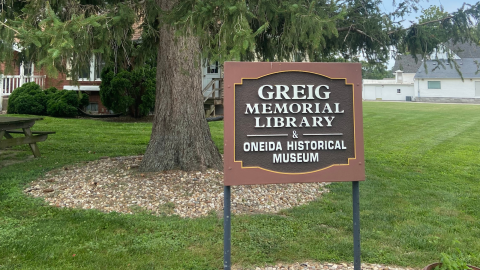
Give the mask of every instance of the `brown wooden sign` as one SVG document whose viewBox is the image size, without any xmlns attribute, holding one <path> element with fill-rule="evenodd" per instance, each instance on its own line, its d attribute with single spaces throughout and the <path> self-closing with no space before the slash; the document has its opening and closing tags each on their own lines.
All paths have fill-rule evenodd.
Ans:
<svg viewBox="0 0 480 270">
<path fill-rule="evenodd" d="M 290 63 L 226 62 L 224 68 L 224 112 L 224 173 L 224 185 L 260 184 L 310 182 L 360 181 L 365 180 L 362 111 L 361 65 L 356 63 Z"/>
</svg>

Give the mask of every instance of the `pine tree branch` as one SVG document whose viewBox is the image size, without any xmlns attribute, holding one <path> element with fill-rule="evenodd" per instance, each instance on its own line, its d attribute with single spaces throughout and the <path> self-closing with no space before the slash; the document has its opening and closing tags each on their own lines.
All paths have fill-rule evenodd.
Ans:
<svg viewBox="0 0 480 270">
<path fill-rule="evenodd" d="M 346 32 L 344 31 L 352 32 L 356 32 L 361 34 L 367 37 L 368 37 L 373 40 L 379 42 L 378 40 L 372 37 L 361 30 L 357 28 L 353 25 L 352 25 L 348 27 L 337 28 L 337 32 Z"/>
<path fill-rule="evenodd" d="M 447 17 L 436 20 L 434 20 L 418 24 L 414 24 L 411 26 L 407 28 L 398 29 L 393 31 L 387 32 L 388 35 L 390 35 L 394 33 L 402 30 L 406 30 L 411 29 L 415 27 L 426 25 L 438 22 L 442 22 L 446 20 L 448 20 L 454 17 L 453 15 L 452 15 L 447 16 Z M 337 32 L 343 32 L 347 31 L 352 32 L 357 32 L 368 37 L 374 39 L 361 30 L 352 25 L 348 27 L 345 27 L 337 28 Z"/>
<path fill-rule="evenodd" d="M 0 21 L 0 25 L 2 25 L 7 28 L 16 33 L 16 34 L 20 34 L 21 33 L 16 30 L 12 28 L 6 24 Z"/>
<path fill-rule="evenodd" d="M 448 20 L 454 17 L 453 15 L 450 15 L 446 17 L 441 19 L 435 20 L 430 21 L 418 24 L 414 23 L 413 25 L 407 28 L 403 28 L 388 32 L 386 33 L 389 35 L 402 30 L 407 30 L 411 29 L 415 27 L 426 25 L 438 22 L 442 22 L 446 20 Z"/>
</svg>

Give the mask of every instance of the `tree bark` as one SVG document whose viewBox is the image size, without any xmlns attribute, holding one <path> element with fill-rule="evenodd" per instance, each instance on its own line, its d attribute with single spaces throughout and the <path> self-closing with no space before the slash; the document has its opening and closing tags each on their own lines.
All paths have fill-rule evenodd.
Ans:
<svg viewBox="0 0 480 270">
<path fill-rule="evenodd" d="M 200 49 L 198 39 L 191 35 L 175 36 L 173 28 L 165 24 L 160 29 L 157 63 L 155 113 L 150 141 L 140 167 L 140 171 L 160 171 L 174 169 L 179 169 L 187 171 L 202 170 L 209 168 L 223 169 L 223 164 L 221 156 L 211 137 L 210 130 L 204 114 L 203 103 L 203 96 L 201 92 L 201 68 Z M 157 0 L 163 10 L 169 10 L 176 0 Z"/>
</svg>

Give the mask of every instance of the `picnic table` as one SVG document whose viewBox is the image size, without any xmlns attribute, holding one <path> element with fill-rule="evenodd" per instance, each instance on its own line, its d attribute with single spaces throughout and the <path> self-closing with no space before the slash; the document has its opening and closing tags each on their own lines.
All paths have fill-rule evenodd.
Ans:
<svg viewBox="0 0 480 270">
<path fill-rule="evenodd" d="M 34 156 L 39 158 L 41 155 L 38 147 L 35 143 L 40 142 L 47 140 L 48 134 L 53 134 L 56 132 L 46 131 L 31 131 L 30 128 L 34 125 L 37 120 L 44 120 L 40 117 L 0 117 L 0 149 L 4 149 L 7 147 L 17 146 L 18 145 L 29 144 Z M 14 138 L 11 134 L 24 134 L 24 137 L 18 137 Z"/>
</svg>

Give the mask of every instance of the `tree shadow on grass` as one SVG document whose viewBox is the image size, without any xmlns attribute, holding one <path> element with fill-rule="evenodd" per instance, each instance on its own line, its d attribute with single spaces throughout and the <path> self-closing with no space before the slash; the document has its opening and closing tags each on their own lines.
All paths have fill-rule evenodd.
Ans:
<svg viewBox="0 0 480 270">
<path fill-rule="evenodd" d="M 15 148 L 15 149 L 8 148 L 6 149 L 0 150 L 0 169 L 10 165 L 26 162 L 34 159 L 34 157 L 30 149 L 26 150 L 27 149 L 19 149 Z"/>
</svg>

